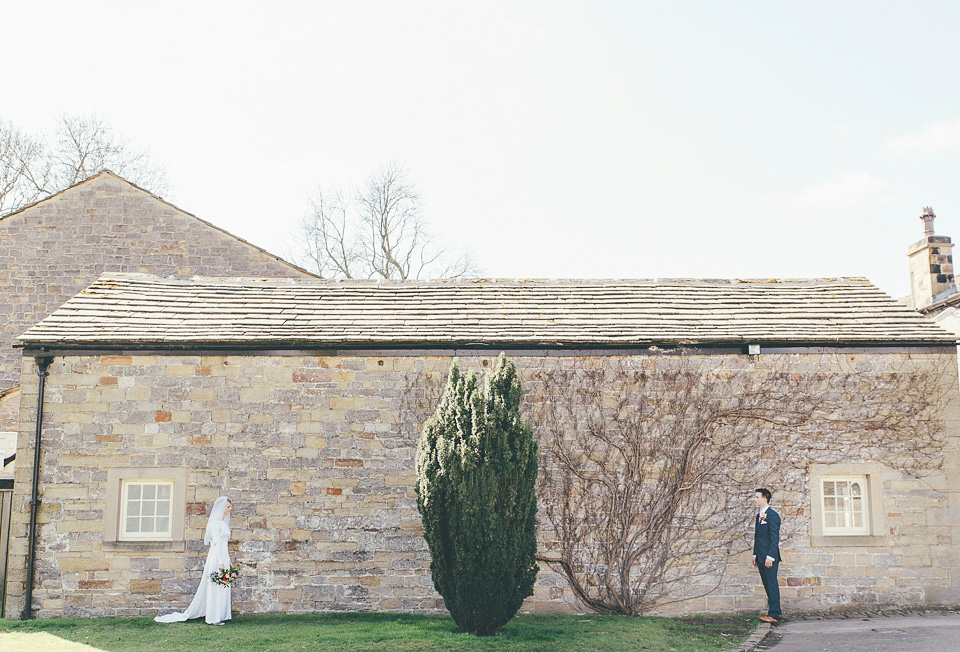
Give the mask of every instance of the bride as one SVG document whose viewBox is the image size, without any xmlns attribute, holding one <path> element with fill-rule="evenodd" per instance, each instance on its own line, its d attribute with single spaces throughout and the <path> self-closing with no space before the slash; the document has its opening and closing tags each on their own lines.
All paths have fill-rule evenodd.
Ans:
<svg viewBox="0 0 960 652">
<path fill-rule="evenodd" d="M 219 569 L 231 567 L 227 545 L 230 535 L 230 515 L 232 504 L 226 496 L 220 496 L 214 503 L 207 522 L 204 537 L 204 543 L 210 546 L 197 592 L 186 611 L 157 616 L 154 620 L 163 623 L 180 622 L 204 616 L 207 624 L 223 625 L 225 621 L 231 619 L 231 598 L 230 587 L 217 584 L 210 579 L 210 575 Z"/>
</svg>

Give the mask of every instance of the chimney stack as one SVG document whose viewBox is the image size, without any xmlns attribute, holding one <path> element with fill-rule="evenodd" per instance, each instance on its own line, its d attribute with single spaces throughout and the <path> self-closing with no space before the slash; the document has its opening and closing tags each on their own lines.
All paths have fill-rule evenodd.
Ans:
<svg viewBox="0 0 960 652">
<path fill-rule="evenodd" d="M 910 265 L 911 292 L 914 309 L 922 309 L 956 292 L 951 251 L 953 246 L 950 238 L 946 236 L 938 236 L 934 234 L 934 223 L 935 215 L 931 207 L 925 207 L 920 217 L 924 226 L 923 239 L 908 247 L 908 254 Z"/>
</svg>

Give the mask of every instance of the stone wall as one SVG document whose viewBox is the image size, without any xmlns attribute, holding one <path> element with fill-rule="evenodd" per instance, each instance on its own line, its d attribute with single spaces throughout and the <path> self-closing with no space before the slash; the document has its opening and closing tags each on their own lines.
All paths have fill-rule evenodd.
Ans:
<svg viewBox="0 0 960 652">
<path fill-rule="evenodd" d="M 434 591 L 414 493 L 416 433 L 400 427 L 403 392 L 415 367 L 440 376 L 449 368 L 450 356 L 409 357 L 401 353 L 376 352 L 363 355 L 81 355 L 55 358 L 47 384 L 36 575 L 34 597 L 39 617 L 151 615 L 184 608 L 195 590 L 206 552 L 201 541 L 207 506 L 222 493 L 234 500 L 231 556 L 244 573 L 233 593 L 234 613 L 340 610 L 437 611 L 442 605 Z M 785 609 L 790 612 L 858 606 L 960 604 L 960 465 L 958 461 L 956 371 L 944 377 L 953 397 L 945 416 L 951 439 L 945 471 L 919 483 L 889 471 L 883 478 L 886 535 L 871 546 L 816 546 L 810 535 L 809 505 L 795 505 L 784 518 L 800 520 L 799 535 L 784 543 L 781 579 Z M 109 467 L 157 467 L 187 468 L 186 550 L 107 549 L 103 542 L 106 481 Z M 744 546 L 717 590 L 709 596 L 669 605 L 663 613 L 758 611 L 764 606 L 763 592 L 748 553 L 750 524 L 744 523 Z M 9 617 L 20 613 L 23 601 L 32 437 L 20 437 L 7 601 Z M 955 354 L 926 352 L 841 355 L 850 365 L 840 370 L 836 357 L 811 352 L 794 358 L 807 367 L 851 374 L 858 365 L 913 360 L 916 365 L 936 361 L 955 371 Z M 578 611 L 563 578 L 542 565 L 534 596 L 524 605 L 527 612 Z M 24 359 L 21 429 L 33 432 L 37 381 L 32 359 Z M 528 354 L 513 357 L 522 374 L 537 366 L 558 364 L 559 356 Z M 763 367 L 763 362 L 744 355 L 713 355 L 708 364 Z M 460 357 L 464 367 L 475 368 L 494 358 Z M 536 387 L 527 385 L 525 399 L 536 400 Z"/>
<path fill-rule="evenodd" d="M 111 174 L 103 173 L 33 206 L 0 219 L 0 393 L 19 384 L 20 353 L 12 347 L 16 338 L 106 272 L 138 272 L 165 275 L 191 275 L 283 278 L 312 277 L 305 272 L 244 241 L 218 229 Z M 0 411 L 0 431 L 15 430 Z"/>
</svg>

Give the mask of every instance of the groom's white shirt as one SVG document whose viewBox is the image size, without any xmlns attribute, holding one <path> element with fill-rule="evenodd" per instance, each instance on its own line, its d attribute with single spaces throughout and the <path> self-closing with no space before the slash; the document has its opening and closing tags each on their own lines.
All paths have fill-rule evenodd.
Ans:
<svg viewBox="0 0 960 652">
<path fill-rule="evenodd" d="M 758 522 L 765 514 L 769 506 L 766 506 L 758 512 L 757 517 Z M 776 561 L 773 557 L 768 555 L 766 558 L 767 561 Z M 753 559 L 757 559 L 755 555 L 753 555 Z"/>
</svg>

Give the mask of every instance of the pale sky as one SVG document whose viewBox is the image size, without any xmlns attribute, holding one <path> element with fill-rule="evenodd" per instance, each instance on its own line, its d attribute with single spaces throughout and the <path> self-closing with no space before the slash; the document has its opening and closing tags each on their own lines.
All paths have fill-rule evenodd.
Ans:
<svg viewBox="0 0 960 652">
<path fill-rule="evenodd" d="M 292 250 L 294 230 L 317 186 L 356 185 L 388 161 L 404 164 L 418 184 L 432 229 L 449 245 L 469 248 L 489 277 L 695 278 L 865 276 L 896 297 L 908 292 L 907 245 L 921 237 L 921 207 L 935 208 L 938 233 L 960 239 L 960 10 L 958 2 L 489 2 L 52 2 L 0 0 L 0 117 L 31 133 L 50 133 L 59 115 L 96 114 L 166 171 L 171 203 L 280 255 Z"/>
</svg>

